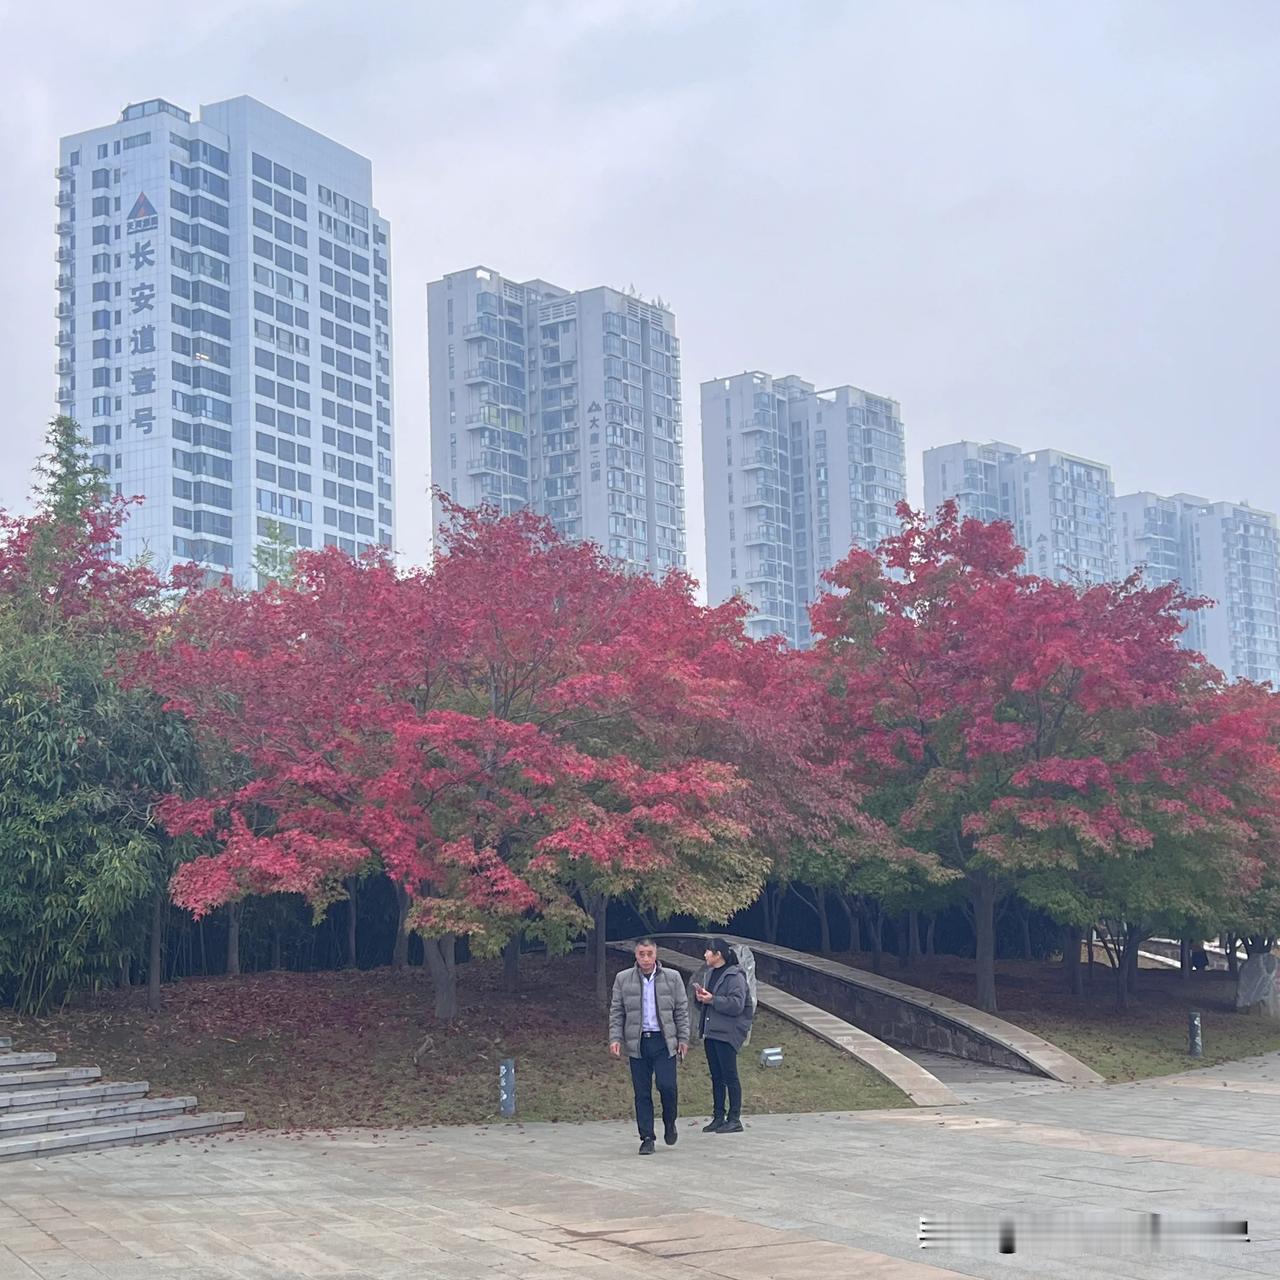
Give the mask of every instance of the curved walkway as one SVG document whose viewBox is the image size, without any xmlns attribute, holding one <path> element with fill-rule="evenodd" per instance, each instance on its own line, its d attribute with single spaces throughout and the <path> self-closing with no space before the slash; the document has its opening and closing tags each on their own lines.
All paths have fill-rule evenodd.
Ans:
<svg viewBox="0 0 1280 1280">
<path fill-rule="evenodd" d="M 809 1032 L 841 1051 L 850 1055 L 904 1093 L 918 1106 L 942 1106 L 959 1105 L 965 1100 L 922 1065 L 866 1032 L 827 1012 L 757 979 L 757 999 L 760 1006 Z M 661 964 L 691 974 L 700 966 L 700 961 L 683 953 L 664 947 L 658 949 Z M 623 951 L 631 950 L 629 943 L 611 943 L 613 949 Z"/>
<path fill-rule="evenodd" d="M 844 988 L 850 1020 L 890 1041 L 933 1052 L 972 1059 L 1074 1085 L 1102 1083 L 1100 1074 L 1046 1040 L 1000 1018 L 954 1000 L 827 959 L 766 942 L 724 935 L 730 942 L 739 941 L 750 947 L 757 960 L 758 975 L 776 978 L 782 969 L 797 971 L 793 976 L 804 979 L 808 995 L 831 998 L 830 979 Z M 662 933 L 656 938 L 700 941 L 707 935 L 698 933 Z"/>
</svg>

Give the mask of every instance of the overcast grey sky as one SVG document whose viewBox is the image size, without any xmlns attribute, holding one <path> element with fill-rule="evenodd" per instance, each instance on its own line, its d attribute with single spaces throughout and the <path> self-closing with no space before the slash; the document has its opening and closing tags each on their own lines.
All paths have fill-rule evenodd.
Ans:
<svg viewBox="0 0 1280 1280">
<path fill-rule="evenodd" d="M 334 3 L 329 0 L 236 0 L 167 7 L 0 0 L 0 189 L 8 227 L 0 326 L 0 372 L 6 398 L 0 505 L 22 505 L 54 392 L 54 168 L 58 136 L 112 121 L 127 102 L 161 95 L 188 109 L 245 92 L 372 158 L 378 208 L 392 221 L 399 544 L 420 560 L 428 537 L 425 281 L 474 263 L 577 287 L 630 284 L 673 305 L 683 346 L 692 568 L 702 567 L 697 390 L 700 380 L 753 367 L 863 387 L 901 400 L 912 498 L 919 499 L 922 449 L 962 437 L 1059 448 L 1110 462 L 1119 490 L 1188 491 L 1280 508 L 1276 430 L 1280 203 L 1280 4 L 1270 0 L 1019 0 L 515 0 Z"/>
</svg>

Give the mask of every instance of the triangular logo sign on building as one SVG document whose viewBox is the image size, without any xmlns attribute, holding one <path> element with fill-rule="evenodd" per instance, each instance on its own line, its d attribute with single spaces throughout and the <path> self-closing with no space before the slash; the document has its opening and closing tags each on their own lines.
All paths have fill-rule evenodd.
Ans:
<svg viewBox="0 0 1280 1280">
<path fill-rule="evenodd" d="M 140 193 L 129 213 L 127 221 L 127 233 L 131 234 L 154 229 L 158 226 L 158 216 L 154 207 L 144 193 Z"/>
</svg>

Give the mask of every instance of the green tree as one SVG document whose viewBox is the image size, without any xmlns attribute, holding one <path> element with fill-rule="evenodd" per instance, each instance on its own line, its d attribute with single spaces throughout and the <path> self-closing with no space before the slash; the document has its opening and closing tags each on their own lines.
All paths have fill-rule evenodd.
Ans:
<svg viewBox="0 0 1280 1280">
<path fill-rule="evenodd" d="M 75 989 L 112 977 L 132 954 L 141 957 L 149 929 L 153 937 L 148 962 L 153 999 L 158 996 L 159 947 L 167 917 L 167 882 L 178 847 L 150 819 L 155 796 L 187 784 L 194 755 L 185 725 L 147 691 L 125 688 L 116 675 L 122 658 L 147 642 L 152 616 L 161 603 L 160 583 L 146 568 L 115 563 L 110 557 L 123 511 L 104 494 L 100 475 L 88 464 L 75 422 L 59 417 L 50 427 L 47 453 L 40 464 L 36 515 L 21 519 L 0 512 L 0 995 L 25 1012 L 40 1012 Z"/>
</svg>

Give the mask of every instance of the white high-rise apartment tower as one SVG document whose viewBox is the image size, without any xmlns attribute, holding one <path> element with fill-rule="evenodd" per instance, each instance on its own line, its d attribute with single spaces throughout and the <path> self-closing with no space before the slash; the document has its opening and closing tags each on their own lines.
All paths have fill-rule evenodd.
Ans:
<svg viewBox="0 0 1280 1280">
<path fill-rule="evenodd" d="M 1019 545 L 1026 551 L 1026 571 L 1048 578 L 1073 582 L 1108 581 L 1117 575 L 1117 562 L 1113 506 L 1114 489 L 1109 466 L 1048 448 L 1027 453 L 1000 441 L 985 444 L 963 441 L 924 451 L 924 496 L 926 510 L 931 512 L 948 499 L 956 499 L 960 516 L 1010 522 Z"/>
<path fill-rule="evenodd" d="M 660 573 L 685 566 L 685 502 L 680 385 L 680 351 L 671 310 L 604 286 L 574 293 L 541 280 L 516 282 L 479 266 L 450 274 L 427 285 L 432 483 L 464 507 L 490 505 L 506 513 L 527 507 L 549 518 L 566 539 L 595 541 L 611 558 L 632 569 Z M 435 503 L 436 525 L 444 514 Z"/>
<path fill-rule="evenodd" d="M 1185 646 L 1199 651 L 1228 676 L 1280 684 L 1280 523 L 1274 513 L 1255 509 L 1244 503 L 1214 502 L 1186 493 L 1167 496 L 1136 492 L 1115 500 L 1123 571 L 1143 566 L 1145 583 L 1155 586 L 1177 581 L 1189 595 L 1213 600 L 1213 606 L 1186 615 L 1187 628 L 1181 639 Z"/>
<path fill-rule="evenodd" d="M 701 384 L 701 403 L 708 598 L 714 605 L 741 593 L 754 608 L 746 628 L 753 637 L 779 635 L 796 648 L 810 644 L 808 607 L 824 587 L 820 577 L 854 546 L 870 548 L 899 529 L 895 506 L 905 498 L 905 436 L 897 402 L 848 386 L 819 391 L 800 378 L 751 371 Z"/>
<path fill-rule="evenodd" d="M 128 106 L 118 122 L 62 139 L 57 173 L 58 411 L 76 417 L 116 492 L 146 498 L 123 529 L 122 556 L 148 555 L 157 566 L 191 560 L 250 584 L 255 548 L 276 529 L 300 547 L 335 545 L 353 554 L 373 545 L 392 546 L 394 535 L 389 228 L 373 207 L 370 161 L 246 96 L 202 107 L 199 118 L 159 98 Z"/>
</svg>

